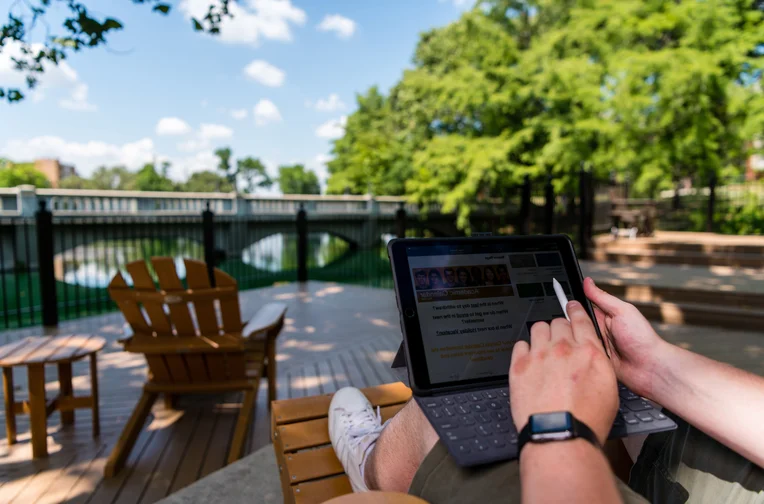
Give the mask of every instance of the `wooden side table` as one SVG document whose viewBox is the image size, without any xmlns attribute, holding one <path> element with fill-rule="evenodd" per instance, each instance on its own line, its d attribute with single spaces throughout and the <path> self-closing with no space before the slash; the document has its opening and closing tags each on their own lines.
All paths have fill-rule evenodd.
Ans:
<svg viewBox="0 0 764 504">
<path fill-rule="evenodd" d="M 9 445 L 16 443 L 16 414 L 29 414 L 33 456 L 35 458 L 47 457 L 47 417 L 55 411 L 61 411 L 62 424 L 74 424 L 74 410 L 80 408 L 91 408 L 93 413 L 93 436 L 97 437 L 100 432 L 97 369 L 97 352 L 101 350 L 105 344 L 105 339 L 88 335 L 66 335 L 54 337 L 31 337 L 0 347 L 0 368 L 2 366 L 5 406 L 7 438 Z M 72 384 L 72 362 L 89 356 L 92 395 L 88 396 L 74 396 Z M 13 367 L 27 365 L 29 400 L 17 402 L 14 400 Z M 56 398 L 48 401 L 45 396 L 45 364 L 57 364 L 60 393 Z"/>
</svg>

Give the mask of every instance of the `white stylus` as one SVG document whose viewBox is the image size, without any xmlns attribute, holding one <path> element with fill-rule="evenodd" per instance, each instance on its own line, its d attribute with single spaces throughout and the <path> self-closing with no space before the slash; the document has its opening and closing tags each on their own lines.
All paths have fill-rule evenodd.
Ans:
<svg viewBox="0 0 764 504">
<path fill-rule="evenodd" d="M 567 311 L 566 307 L 568 302 L 568 300 L 561 285 L 557 280 L 553 278 L 553 287 L 564 314 L 567 320 L 570 321 Z"/>
</svg>

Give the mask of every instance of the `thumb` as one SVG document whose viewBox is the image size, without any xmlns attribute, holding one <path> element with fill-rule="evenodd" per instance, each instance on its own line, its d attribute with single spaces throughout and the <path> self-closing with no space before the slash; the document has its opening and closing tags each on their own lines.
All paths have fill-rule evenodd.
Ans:
<svg viewBox="0 0 764 504">
<path fill-rule="evenodd" d="M 624 307 L 629 306 L 625 302 L 609 294 L 596 286 L 594 281 L 591 277 L 587 277 L 584 281 L 584 291 L 588 299 L 597 305 L 606 315 L 614 316 L 622 311 Z"/>
</svg>

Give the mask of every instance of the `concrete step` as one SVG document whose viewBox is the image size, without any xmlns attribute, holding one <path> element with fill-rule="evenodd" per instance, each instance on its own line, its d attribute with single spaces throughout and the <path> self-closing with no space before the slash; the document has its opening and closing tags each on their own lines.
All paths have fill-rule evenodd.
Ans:
<svg viewBox="0 0 764 504">
<path fill-rule="evenodd" d="M 689 253 L 731 255 L 764 255 L 764 245 L 759 244 L 727 243 L 722 241 L 718 243 L 670 241 L 649 239 L 641 239 L 635 240 L 623 239 L 613 240 L 608 238 L 596 240 L 596 247 L 609 251 L 651 251 L 673 253 Z"/>
<path fill-rule="evenodd" d="M 655 302 L 635 302 L 633 303 L 647 319 L 669 324 L 717 327 L 729 330 L 743 330 L 760 331 L 764 325 L 764 310 L 718 306 L 711 306 L 706 304 Z"/>
<path fill-rule="evenodd" d="M 597 261 L 624 264 L 638 264 L 642 265 L 663 264 L 682 264 L 696 266 L 726 266 L 748 268 L 764 268 L 764 254 L 729 254 L 694 252 L 682 252 L 655 250 L 635 250 L 626 246 L 620 247 L 610 246 L 603 248 L 597 247 L 592 252 L 592 259 Z"/>
<path fill-rule="evenodd" d="M 704 305 L 710 309 L 720 307 L 764 311 L 764 294 L 758 293 L 728 292 L 717 290 L 679 288 L 673 287 L 650 285 L 638 285 L 597 279 L 597 285 L 613 295 L 633 303 L 649 303 L 658 304 L 662 303 L 677 304 Z"/>
</svg>

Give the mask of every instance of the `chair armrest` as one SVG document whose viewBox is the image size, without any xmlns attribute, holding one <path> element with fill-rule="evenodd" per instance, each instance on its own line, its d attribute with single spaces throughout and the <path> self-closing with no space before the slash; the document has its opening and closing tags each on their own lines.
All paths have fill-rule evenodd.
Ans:
<svg viewBox="0 0 764 504">
<path fill-rule="evenodd" d="M 134 333 L 132 327 L 127 323 L 125 323 L 122 330 L 123 336 L 117 339 L 117 342 L 123 345 L 128 344 L 133 337 Z"/>
<path fill-rule="evenodd" d="M 268 303 L 262 307 L 244 327 L 241 332 L 245 339 L 249 339 L 260 336 L 262 334 L 266 334 L 275 329 L 279 328 L 283 324 L 283 320 L 287 310 L 286 304 L 282 303 Z"/>
</svg>

